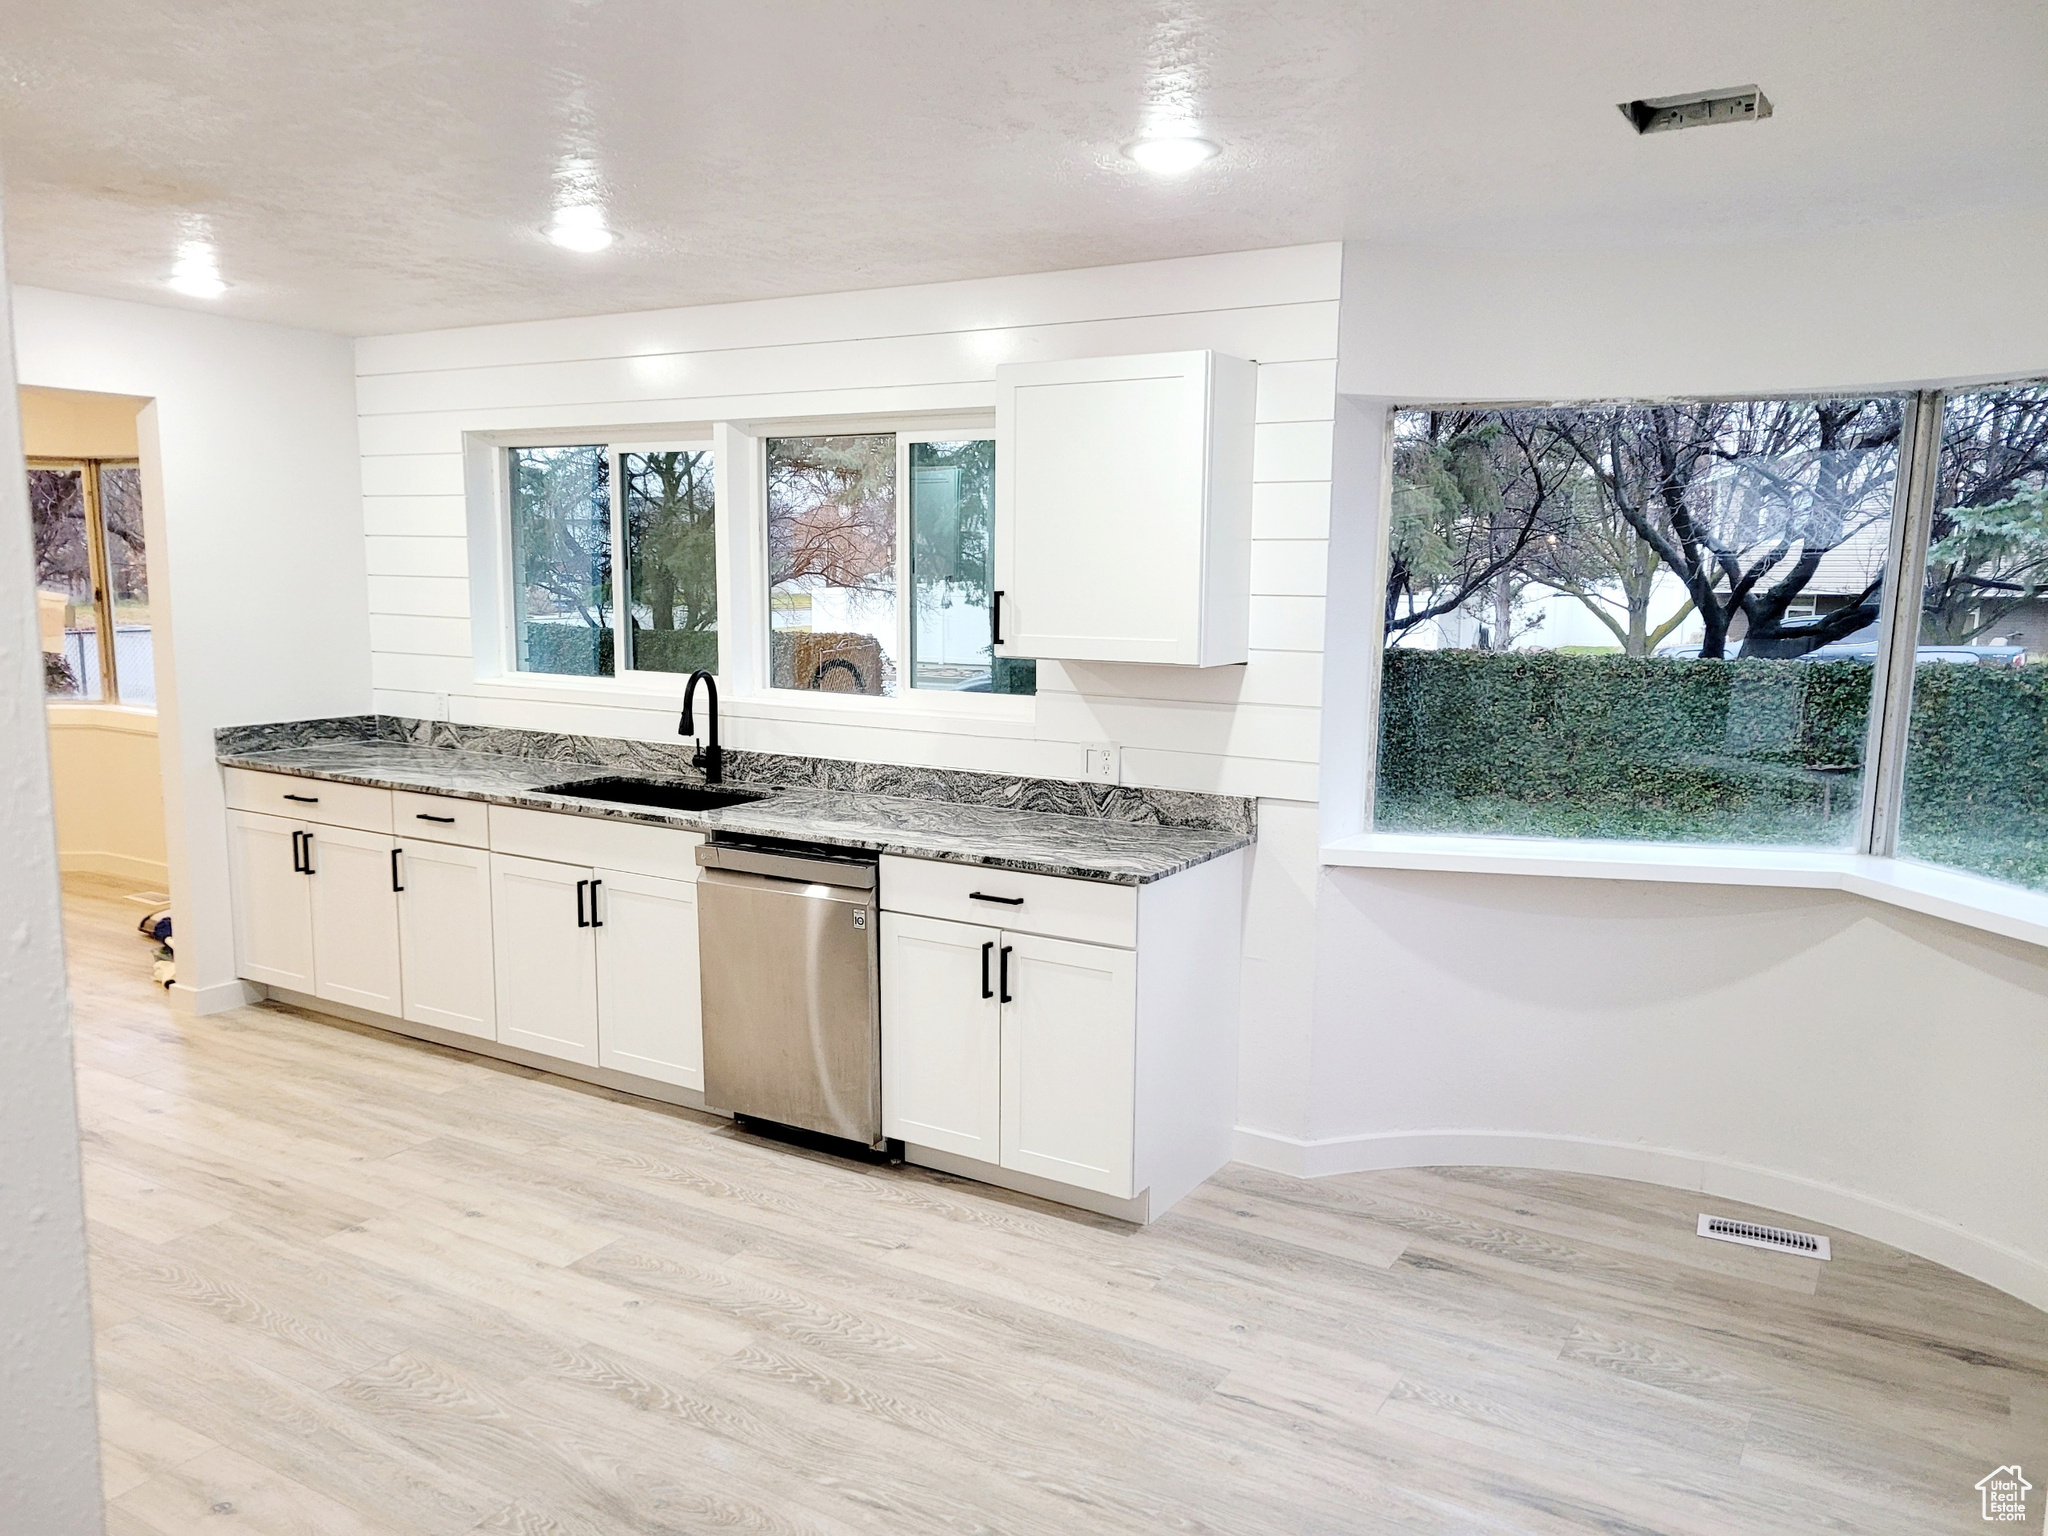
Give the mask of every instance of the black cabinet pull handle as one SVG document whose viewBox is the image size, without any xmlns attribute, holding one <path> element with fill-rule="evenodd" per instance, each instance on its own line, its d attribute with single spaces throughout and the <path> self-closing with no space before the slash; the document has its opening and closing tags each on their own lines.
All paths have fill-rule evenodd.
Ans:
<svg viewBox="0 0 2048 1536">
<path fill-rule="evenodd" d="M 998 646 L 1004 644 L 1001 619 L 1002 601 L 1004 593 L 1000 588 L 992 592 L 992 644 Z"/>
<path fill-rule="evenodd" d="M 406 889 L 401 879 L 400 864 L 401 849 L 395 846 L 391 852 L 391 870 L 392 890 L 396 893 L 401 893 Z"/>
<path fill-rule="evenodd" d="M 995 904 L 999 904 L 1020 907 L 1025 904 L 1025 898 L 1019 897 L 1008 897 L 987 894 L 979 891 L 969 892 L 969 899 Z"/>
<path fill-rule="evenodd" d="M 981 997 L 986 1000 L 995 996 L 990 984 L 990 964 L 991 954 L 995 946 L 994 941 L 987 941 L 981 947 Z"/>
<path fill-rule="evenodd" d="M 589 928 L 591 924 L 586 914 L 585 903 L 585 895 L 590 882 L 586 880 L 578 880 L 577 885 L 577 920 L 579 928 Z"/>
<path fill-rule="evenodd" d="M 303 847 L 303 854 L 304 864 L 302 872 L 310 876 L 316 873 L 315 869 L 312 863 L 312 851 L 314 844 L 314 835 L 309 831 L 304 831 L 299 835 L 304 838 Z"/>
<path fill-rule="evenodd" d="M 441 816 L 424 813 L 417 813 L 416 819 L 429 822 L 443 824 L 454 824 L 458 818 L 451 816 Z"/>
<path fill-rule="evenodd" d="M 589 881 L 589 898 L 590 926 L 594 928 L 605 926 L 599 914 L 598 893 L 603 882 L 600 878 Z"/>
<path fill-rule="evenodd" d="M 292 834 L 292 863 L 293 872 L 306 873 L 306 865 L 302 850 L 301 840 L 305 834 L 300 830 L 294 830 Z"/>
<path fill-rule="evenodd" d="M 1000 1001 L 1006 1003 L 1014 1001 L 1009 989 L 1009 962 L 1013 947 L 1005 945 L 1001 948 L 999 973 Z"/>
<path fill-rule="evenodd" d="M 281 797 L 288 801 L 307 804 L 319 804 L 319 798 L 287 793 Z"/>
</svg>

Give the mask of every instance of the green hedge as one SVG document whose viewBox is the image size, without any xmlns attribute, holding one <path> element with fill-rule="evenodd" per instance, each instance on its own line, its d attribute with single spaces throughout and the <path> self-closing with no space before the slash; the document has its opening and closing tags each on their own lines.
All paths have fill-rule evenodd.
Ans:
<svg viewBox="0 0 2048 1536">
<path fill-rule="evenodd" d="M 1916 675 L 1900 836 L 1901 850 L 1910 856 L 2048 889 L 2048 664 L 2014 669 L 1943 665 L 1922 666 Z"/>
<path fill-rule="evenodd" d="M 1396 651 L 1385 658 L 1376 825 L 1391 830 L 1847 846 L 1854 838 L 1871 689 L 1869 663 L 1767 659 L 1716 661 L 1534 652 Z M 2048 884 L 2048 666 L 2010 669 L 1932 663 L 1918 669 L 1903 838 L 1911 854 L 2034 884 Z"/>
</svg>

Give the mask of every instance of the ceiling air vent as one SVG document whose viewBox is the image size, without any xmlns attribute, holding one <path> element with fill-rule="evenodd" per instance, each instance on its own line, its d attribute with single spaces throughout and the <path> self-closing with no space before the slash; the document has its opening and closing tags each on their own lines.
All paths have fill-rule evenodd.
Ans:
<svg viewBox="0 0 2048 1536">
<path fill-rule="evenodd" d="M 1763 119 L 1772 115 L 1773 107 L 1757 86 L 1742 86 L 1653 99 L 1637 99 L 1617 106 L 1639 134 L 1643 134 Z"/>
<path fill-rule="evenodd" d="M 1697 1234 L 1703 1237 L 1823 1260 L 1831 1260 L 1830 1240 L 1824 1236 L 1704 1214 L 1699 1216 Z"/>
</svg>

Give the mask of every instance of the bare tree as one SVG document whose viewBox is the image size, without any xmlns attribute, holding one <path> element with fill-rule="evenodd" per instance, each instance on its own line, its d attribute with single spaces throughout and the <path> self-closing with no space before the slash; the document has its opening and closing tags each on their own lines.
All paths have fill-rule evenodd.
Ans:
<svg viewBox="0 0 2048 1536">
<path fill-rule="evenodd" d="M 1829 554 L 1881 524 L 1890 511 L 1900 426 L 1898 401 L 1880 400 L 1707 402 L 1612 406 L 1552 412 L 1552 424 L 1596 481 L 1604 502 L 1682 582 L 1703 624 L 1702 657 L 1724 657 L 1738 615 L 1743 622 L 1740 654 L 1798 654 L 1874 623 L 1883 570 L 1870 571 L 1852 600 L 1826 615 L 1788 627 L 1787 612 Z"/>
<path fill-rule="evenodd" d="M 1488 645 L 1505 649 L 1514 636 L 1516 603 L 1531 578 L 1523 557 L 1564 508 L 1552 504 L 1569 465 L 1541 413 L 1459 410 L 1403 413 L 1397 424 L 1389 572 L 1384 598 L 1386 631 L 1393 636 L 1464 607 L 1476 596 L 1484 596 L 1494 617 Z"/>
</svg>

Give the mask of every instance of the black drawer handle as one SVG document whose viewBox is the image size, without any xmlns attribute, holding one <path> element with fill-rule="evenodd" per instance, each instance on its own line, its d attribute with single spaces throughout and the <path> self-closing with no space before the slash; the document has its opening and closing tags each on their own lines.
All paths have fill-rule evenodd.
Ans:
<svg viewBox="0 0 2048 1536">
<path fill-rule="evenodd" d="M 403 893 L 406 888 L 402 881 L 400 863 L 401 849 L 395 846 L 391 852 L 391 868 L 392 890 L 396 893 Z"/>
<path fill-rule="evenodd" d="M 576 887 L 577 891 L 577 923 L 579 928 L 589 928 L 591 924 L 586 912 L 585 902 L 587 889 L 591 883 L 587 880 L 579 880 Z"/>
<path fill-rule="evenodd" d="M 443 824 L 453 824 L 457 821 L 457 817 L 433 815 L 426 813 L 417 813 L 416 819 L 429 822 Z"/>
<path fill-rule="evenodd" d="M 598 895 L 603 882 L 599 879 L 592 879 L 589 883 L 589 900 L 590 926 L 595 928 L 604 926 L 599 911 Z"/>
<path fill-rule="evenodd" d="M 999 973 L 1000 1001 L 1006 1003 L 1014 1001 L 1009 989 L 1009 962 L 1013 947 L 1005 945 L 1001 948 Z"/>
<path fill-rule="evenodd" d="M 990 984 L 990 964 L 991 954 L 995 947 L 994 941 L 987 941 L 981 947 L 981 997 L 986 1000 L 995 996 Z"/>
<path fill-rule="evenodd" d="M 1014 906 L 1021 906 L 1025 904 L 1025 898 L 1019 897 L 1006 897 L 974 891 L 969 893 L 969 899 L 990 903 Z"/>
<path fill-rule="evenodd" d="M 306 804 L 319 804 L 319 798 L 287 793 L 282 796 L 283 800 Z"/>
</svg>

